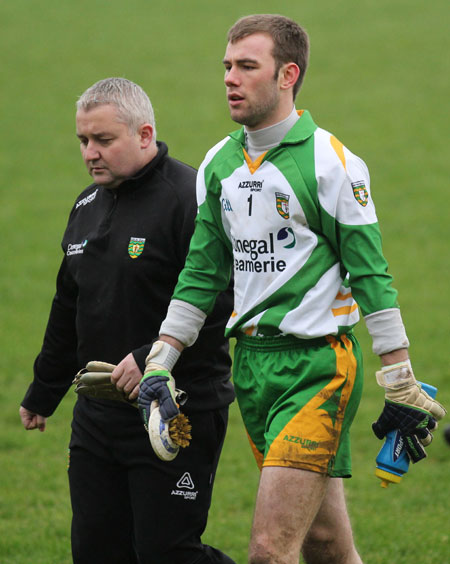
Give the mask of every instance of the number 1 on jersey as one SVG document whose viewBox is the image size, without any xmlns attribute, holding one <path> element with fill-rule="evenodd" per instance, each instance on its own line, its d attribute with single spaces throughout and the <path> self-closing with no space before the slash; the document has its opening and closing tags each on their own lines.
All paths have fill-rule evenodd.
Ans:
<svg viewBox="0 0 450 564">
<path fill-rule="evenodd" d="M 249 204 L 248 215 L 251 216 L 252 212 L 252 199 L 253 195 L 251 194 L 248 199 L 249 200 L 247 200 Z"/>
</svg>

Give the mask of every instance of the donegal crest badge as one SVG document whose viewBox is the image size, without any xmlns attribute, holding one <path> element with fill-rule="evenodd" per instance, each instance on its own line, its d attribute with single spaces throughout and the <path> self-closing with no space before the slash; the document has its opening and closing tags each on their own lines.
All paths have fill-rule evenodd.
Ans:
<svg viewBox="0 0 450 564">
<path fill-rule="evenodd" d="M 276 199 L 276 208 L 281 217 L 285 219 L 289 219 L 289 195 L 288 195 L 278 192 L 275 193 Z"/>
<path fill-rule="evenodd" d="M 130 240 L 128 247 L 128 253 L 131 258 L 134 259 L 138 257 L 142 254 L 144 247 L 146 239 L 145 238 L 141 238 L 131 237 Z"/>
<path fill-rule="evenodd" d="M 368 204 L 369 198 L 368 192 L 365 186 L 365 182 L 363 181 L 360 181 L 352 183 L 353 193 L 355 198 L 360 205 L 364 207 Z"/>
</svg>

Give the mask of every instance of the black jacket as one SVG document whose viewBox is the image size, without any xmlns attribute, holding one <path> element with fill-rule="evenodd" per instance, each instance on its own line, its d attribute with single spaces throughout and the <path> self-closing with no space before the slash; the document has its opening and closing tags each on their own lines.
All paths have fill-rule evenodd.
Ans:
<svg viewBox="0 0 450 564">
<path fill-rule="evenodd" d="M 156 339 L 180 271 L 183 267 L 193 229 L 197 208 L 195 193 L 196 170 L 170 157 L 166 145 L 158 141 L 158 155 L 134 177 L 126 181 L 114 190 L 93 184 L 82 192 L 72 209 L 62 243 L 64 256 L 57 278 L 57 290 L 53 302 L 42 348 L 34 366 L 34 379 L 22 403 L 25 408 L 44 416 L 51 415 L 70 386 L 75 373 L 92 359 L 118 364 L 131 350 L 142 371 L 152 342 Z M 173 372 L 178 387 L 186 391 L 190 397 L 185 411 L 222 407 L 233 401 L 234 395 L 230 379 L 230 359 L 224 333 L 224 325 L 232 310 L 232 291 L 219 295 L 214 312 L 209 317 L 196 343 L 183 352 Z"/>
</svg>

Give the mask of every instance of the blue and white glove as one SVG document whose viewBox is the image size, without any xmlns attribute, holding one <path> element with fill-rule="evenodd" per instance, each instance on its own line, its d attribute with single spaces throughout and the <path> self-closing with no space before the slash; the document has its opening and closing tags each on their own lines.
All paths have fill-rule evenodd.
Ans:
<svg viewBox="0 0 450 564">
<path fill-rule="evenodd" d="M 160 369 L 145 373 L 140 383 L 140 388 L 138 400 L 139 408 L 145 426 L 148 426 L 150 415 L 152 402 L 156 400 L 158 401 L 161 417 L 164 421 L 168 421 L 179 415 L 179 410 L 176 403 L 175 388 L 175 381 L 168 370 Z"/>
<path fill-rule="evenodd" d="M 156 400 L 160 410 L 161 417 L 163 421 L 168 421 L 174 418 L 180 413 L 177 404 L 177 392 L 175 388 L 175 381 L 170 372 L 177 360 L 180 354 L 174 347 L 163 341 L 156 341 L 153 345 L 151 350 L 146 360 L 146 366 L 144 375 L 141 380 L 138 398 L 138 405 L 142 420 L 147 429 L 149 423 L 151 410 L 153 410 L 152 403 Z"/>
<path fill-rule="evenodd" d="M 437 428 L 437 423 L 446 413 L 444 407 L 424 391 L 416 380 L 409 360 L 384 367 L 376 373 L 377 383 L 385 389 L 385 406 L 377 421 L 373 423 L 372 428 L 377 438 L 383 439 L 389 431 L 399 430 L 404 440 L 407 452 L 413 463 L 417 462 L 426 457 L 425 447 L 431 443 L 433 437 L 431 432 Z"/>
</svg>

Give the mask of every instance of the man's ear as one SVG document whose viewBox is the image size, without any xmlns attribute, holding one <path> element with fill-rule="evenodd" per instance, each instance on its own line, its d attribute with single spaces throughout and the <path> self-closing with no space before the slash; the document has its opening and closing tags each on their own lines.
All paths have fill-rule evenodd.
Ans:
<svg viewBox="0 0 450 564">
<path fill-rule="evenodd" d="M 296 63 L 291 62 L 286 64 L 285 64 L 280 68 L 279 75 L 279 82 L 281 90 L 287 90 L 294 87 L 300 75 L 300 69 Z"/>
<path fill-rule="evenodd" d="M 138 130 L 138 135 L 140 136 L 141 148 L 145 149 L 146 148 L 153 142 L 154 133 L 154 129 L 150 124 L 146 123 L 146 124 L 141 125 L 139 129 Z"/>
</svg>

